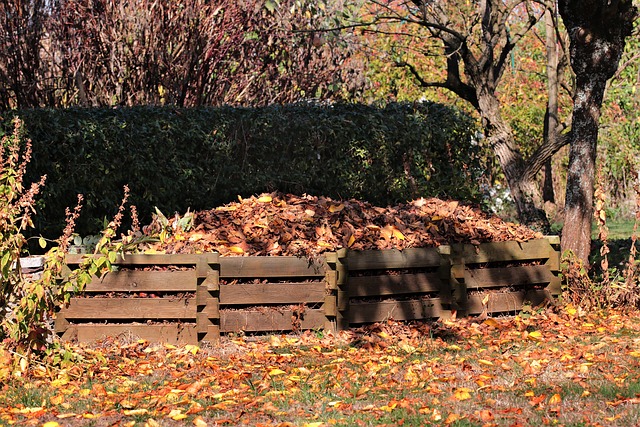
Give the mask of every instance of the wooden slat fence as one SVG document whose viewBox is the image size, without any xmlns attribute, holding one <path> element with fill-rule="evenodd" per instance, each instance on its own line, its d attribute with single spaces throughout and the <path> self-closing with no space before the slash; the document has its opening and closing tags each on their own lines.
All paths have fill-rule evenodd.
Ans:
<svg viewBox="0 0 640 427">
<path fill-rule="evenodd" d="M 503 242 L 474 245 L 456 245 L 417 249 L 374 251 L 338 251 L 313 260 L 295 257 L 220 257 L 216 254 L 186 255 L 126 255 L 116 262 L 118 270 L 93 280 L 82 295 L 77 296 L 57 314 L 56 331 L 65 340 L 91 341 L 107 336 L 133 336 L 144 339 L 174 343 L 217 342 L 222 334 L 298 331 L 312 329 L 345 329 L 353 325 L 383 321 L 387 319 L 416 320 L 448 317 L 454 312 L 460 315 L 507 313 L 518 312 L 527 302 L 535 306 L 560 293 L 558 239 L 550 238 L 525 242 Z M 81 257 L 69 257 L 68 264 L 80 263 Z"/>
</svg>

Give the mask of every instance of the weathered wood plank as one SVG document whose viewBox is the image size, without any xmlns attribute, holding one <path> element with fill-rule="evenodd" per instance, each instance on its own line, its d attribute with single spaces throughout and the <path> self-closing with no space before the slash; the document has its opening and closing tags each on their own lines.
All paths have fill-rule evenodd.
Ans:
<svg viewBox="0 0 640 427">
<path fill-rule="evenodd" d="M 325 265 L 322 259 L 314 260 L 309 260 L 305 258 L 290 256 L 268 257 L 262 256 L 251 256 L 247 257 L 220 257 L 220 278 L 245 278 L 249 277 L 253 278 L 290 277 L 317 277 L 324 276 L 326 271 Z"/>
<path fill-rule="evenodd" d="M 418 293 L 438 292 L 442 285 L 442 280 L 438 271 L 431 273 L 404 274 L 394 275 L 365 276 L 355 277 L 350 277 L 348 289 L 349 297 L 364 297 L 411 294 Z"/>
<path fill-rule="evenodd" d="M 553 256 L 556 252 L 546 239 L 539 239 L 523 242 L 511 241 L 483 243 L 478 246 L 470 245 L 452 245 L 453 252 L 460 256 L 465 264 L 473 264 L 493 262 L 518 261 L 523 261 L 543 259 L 547 259 Z"/>
<path fill-rule="evenodd" d="M 543 265 L 537 266 L 521 266 L 498 268 L 485 268 L 469 270 L 465 270 L 464 275 L 464 279 L 468 289 L 490 287 L 504 287 L 525 285 L 529 284 L 534 285 L 543 285 L 551 283 L 554 279 L 554 275 L 550 271 L 548 267 Z"/>
<path fill-rule="evenodd" d="M 219 257 L 219 253 L 206 253 L 202 254 L 129 254 L 119 255 L 114 265 L 195 265 L 204 258 L 209 264 L 217 264 Z M 66 263 L 74 265 L 80 264 L 87 255 L 71 254 L 66 256 Z M 101 255 L 88 255 L 89 256 L 99 257 Z"/>
<path fill-rule="evenodd" d="M 407 320 L 414 320 L 438 318 L 442 316 L 444 312 L 441 302 L 439 298 L 432 298 L 428 299 L 423 299 L 403 301 L 356 302 L 351 303 L 349 315 L 349 321 L 354 324 L 378 322 L 392 319 L 400 321 Z"/>
<path fill-rule="evenodd" d="M 299 283 L 283 283 L 249 284 L 225 285 L 220 285 L 220 305 L 242 305 L 285 304 L 316 303 L 323 302 L 326 294 L 326 285 L 324 281 L 321 282 Z"/>
<path fill-rule="evenodd" d="M 69 321 L 77 319 L 136 319 L 147 320 L 170 319 L 196 319 L 196 299 L 144 298 L 72 298 L 68 307 L 61 311 L 63 316 Z"/>
<path fill-rule="evenodd" d="M 189 323 L 183 324 L 144 325 L 134 324 L 88 324 L 70 325 L 70 329 L 63 335 L 62 339 L 66 340 L 70 338 L 75 339 L 79 342 L 86 343 L 110 337 L 117 339 L 143 339 L 151 342 L 172 344 L 176 345 L 197 344 L 198 342 L 195 324 Z"/>
<path fill-rule="evenodd" d="M 437 248 L 409 248 L 401 251 L 393 249 L 387 250 L 349 251 L 346 262 L 349 271 L 386 269 L 399 269 L 414 268 L 437 267 L 441 265 L 442 258 Z"/>
<path fill-rule="evenodd" d="M 325 316 L 335 317 L 338 313 L 337 306 L 337 300 L 336 296 L 332 295 L 325 295 L 325 299 L 322 308 L 324 312 Z"/>
<path fill-rule="evenodd" d="M 274 310 L 266 309 L 261 311 L 249 310 L 243 310 L 231 311 L 223 310 L 220 314 L 220 332 L 224 333 L 241 331 L 252 332 L 257 332 L 272 331 L 276 332 L 293 330 L 292 317 L 294 313 L 290 310 Z M 307 309 L 303 314 L 300 324 L 300 329 L 310 329 L 323 328 L 326 320 L 323 310 L 319 309 Z"/>
<path fill-rule="evenodd" d="M 523 291 L 505 292 L 490 292 L 486 308 L 486 314 L 497 313 L 512 312 L 521 310 L 524 303 L 527 302 L 534 306 L 541 304 L 548 299 L 549 295 L 545 290 L 532 290 L 527 292 Z M 468 299 L 467 314 L 479 314 L 485 312 L 485 308 L 482 303 L 485 294 L 469 295 Z"/>
<path fill-rule="evenodd" d="M 101 278 L 95 277 L 86 287 L 84 291 L 88 293 L 99 292 L 191 292 L 195 291 L 197 282 L 195 270 L 181 271 L 142 271 L 127 270 L 123 271 L 115 271 L 108 273 Z"/>
</svg>

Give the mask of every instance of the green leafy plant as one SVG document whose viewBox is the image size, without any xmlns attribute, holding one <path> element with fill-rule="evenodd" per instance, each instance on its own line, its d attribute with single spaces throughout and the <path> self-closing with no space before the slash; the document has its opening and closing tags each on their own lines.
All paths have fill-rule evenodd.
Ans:
<svg viewBox="0 0 640 427">
<path fill-rule="evenodd" d="M 22 122 L 15 118 L 13 132 L 3 138 L 0 147 L 0 250 L 0 316 L 0 340 L 22 360 L 29 360 L 29 355 L 36 351 L 42 351 L 52 344 L 50 323 L 56 310 L 61 304 L 68 303 L 71 295 L 83 290 L 84 286 L 95 276 L 99 276 L 110 270 L 117 257 L 136 238 L 132 233 L 115 242 L 114 238 L 121 224 L 126 202 L 129 196 L 129 189 L 125 186 L 124 197 L 117 213 L 96 241 L 94 253 L 86 257 L 77 269 L 69 270 L 66 263 L 66 256 L 70 245 L 74 239 L 75 224 L 80 214 L 83 198 L 80 194 L 74 211 L 66 209 L 66 227 L 56 246 L 46 253 L 44 270 L 40 278 L 35 280 L 26 280 L 21 273 L 20 259 L 26 240 L 23 232 L 33 225 L 32 216 L 35 212 L 35 198 L 45 181 L 45 176 L 28 189 L 24 185 L 26 168 L 31 158 L 31 142 L 22 136 Z M 41 246 L 47 245 L 45 239 L 39 239 Z"/>
<path fill-rule="evenodd" d="M 476 139 L 475 120 L 457 109 L 434 103 L 393 103 L 383 106 L 348 104 L 323 105 L 304 104 L 255 108 L 204 108 L 184 109 L 148 107 L 108 109 L 19 110 L 34 146 L 34 157 L 28 177 L 33 180 L 45 171 L 48 175 L 47 185 L 38 201 L 39 212 L 34 221 L 38 232 L 54 240 L 64 227 L 64 208 L 75 204 L 75 194 L 80 191 L 85 197 L 82 216 L 76 225 L 76 232 L 81 236 L 94 235 L 102 229 L 94 219 L 113 216 L 120 200 L 122 184 L 131 182 L 131 203 L 138 206 L 141 219 L 147 224 L 156 207 L 169 217 L 175 212 L 206 209 L 226 203 L 238 197 L 277 190 L 289 193 L 322 195 L 337 198 L 357 198 L 382 206 L 391 205 L 419 197 L 438 197 L 477 202 L 482 200 L 480 186 L 486 180 L 485 141 Z"/>
<path fill-rule="evenodd" d="M 15 308 L 18 298 L 22 294 L 24 281 L 20 268 L 20 257 L 26 241 L 24 233 L 26 229 L 33 226 L 32 216 L 34 212 L 35 198 L 45 181 L 46 177 L 42 177 L 39 182 L 33 184 L 28 190 L 25 185 L 26 166 L 31 158 L 31 142 L 22 138 L 22 122 L 16 117 L 13 121 L 13 132 L 3 137 L 0 143 L 0 318 L 6 319 Z"/>
</svg>

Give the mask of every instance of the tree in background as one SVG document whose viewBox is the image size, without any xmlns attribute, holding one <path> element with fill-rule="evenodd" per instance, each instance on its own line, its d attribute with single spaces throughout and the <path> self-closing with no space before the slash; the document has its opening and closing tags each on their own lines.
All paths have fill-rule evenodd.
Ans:
<svg viewBox="0 0 640 427">
<path fill-rule="evenodd" d="M 546 162 L 567 140 L 562 137 L 545 139 L 528 156 L 522 148 L 527 145 L 517 140 L 515 131 L 503 114 L 501 87 L 505 73 L 510 67 L 514 50 L 529 31 L 543 19 L 545 12 L 552 4 L 519 0 L 488 0 L 480 2 L 408 1 L 385 1 L 371 0 L 369 12 L 358 25 L 377 32 L 394 33 L 399 36 L 406 34 L 389 25 L 412 25 L 421 27 L 421 34 L 415 37 L 430 41 L 421 43 L 423 55 L 440 58 L 444 73 L 424 72 L 413 63 L 405 60 L 398 60 L 395 64 L 405 67 L 422 88 L 447 89 L 472 107 L 480 117 L 486 139 L 500 165 L 501 170 L 508 185 L 521 222 L 542 230 L 549 230 L 549 222 L 543 210 L 543 198 L 536 176 Z M 561 125 L 548 131 L 558 133 L 565 128 Z"/>
<path fill-rule="evenodd" d="M 341 2 L 313 2 L 304 0 L 232 1 L 185 0 L 181 2 L 141 0 L 126 2 L 102 0 L 31 1 L 0 0 L 0 108 L 136 105 L 156 105 L 199 106 L 228 104 L 250 106 L 292 102 L 304 99 L 337 99 L 344 91 L 358 92 L 364 80 L 359 77 L 358 64 L 351 65 L 349 44 L 334 37 L 294 32 L 297 28 L 321 25 L 324 13 L 333 14 L 340 12 Z"/>
<path fill-rule="evenodd" d="M 631 0 L 559 0 L 559 10 L 568 32 L 571 41 L 570 48 L 571 65 L 576 77 L 572 125 L 573 129 L 570 145 L 570 152 L 565 203 L 565 220 L 562 238 L 562 249 L 573 251 L 576 257 L 587 263 L 590 251 L 595 173 L 595 166 L 600 115 L 606 84 L 615 74 L 625 47 L 626 40 L 631 34 L 638 11 L 633 5 Z"/>
</svg>

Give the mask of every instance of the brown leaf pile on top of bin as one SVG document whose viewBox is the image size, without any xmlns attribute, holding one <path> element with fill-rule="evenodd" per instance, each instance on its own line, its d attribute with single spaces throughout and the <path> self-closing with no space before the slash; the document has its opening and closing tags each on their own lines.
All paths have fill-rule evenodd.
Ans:
<svg viewBox="0 0 640 427">
<path fill-rule="evenodd" d="M 420 247 L 433 247 L 455 243 L 479 244 L 485 242 L 513 240 L 522 241 L 544 237 L 540 234 L 524 226 L 504 221 L 477 208 L 455 201 L 446 201 L 435 198 L 421 198 L 408 203 L 383 208 L 358 200 L 335 200 L 328 197 L 300 196 L 278 193 L 271 193 L 247 198 L 209 210 L 195 212 L 192 227 L 187 231 L 176 228 L 161 242 L 148 245 L 146 251 L 170 253 L 218 252 L 223 256 L 261 255 L 266 256 L 288 255 L 314 257 L 324 252 L 347 248 L 352 250 L 397 249 Z M 145 234 L 158 234 L 162 228 L 156 218 L 145 230 Z"/>
</svg>

